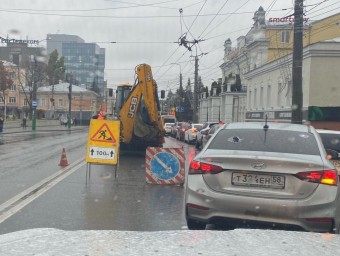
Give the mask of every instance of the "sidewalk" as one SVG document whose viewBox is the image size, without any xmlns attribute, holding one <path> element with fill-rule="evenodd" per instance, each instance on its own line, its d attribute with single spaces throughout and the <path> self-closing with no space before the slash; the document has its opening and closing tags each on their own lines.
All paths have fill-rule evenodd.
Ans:
<svg viewBox="0 0 340 256">
<path fill-rule="evenodd" d="M 17 120 L 15 121 L 8 121 L 4 123 L 3 131 L 2 134 L 6 134 L 24 132 L 32 132 L 32 121 L 30 120 L 27 121 L 27 127 L 24 129 L 21 125 L 21 120 Z M 60 121 L 58 120 L 37 120 L 36 123 L 36 131 L 41 131 L 66 130 L 64 131 L 69 130 L 67 126 L 65 128 L 65 125 L 60 125 Z M 87 127 L 88 126 L 71 126 L 70 130 L 83 129 Z"/>
</svg>

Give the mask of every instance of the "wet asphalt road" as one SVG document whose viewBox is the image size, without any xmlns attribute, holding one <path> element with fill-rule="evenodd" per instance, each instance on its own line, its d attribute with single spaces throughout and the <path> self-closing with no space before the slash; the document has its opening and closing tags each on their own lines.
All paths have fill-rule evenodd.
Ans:
<svg viewBox="0 0 340 256">
<path fill-rule="evenodd" d="M 119 168 L 116 174 L 113 167 L 109 165 L 92 165 L 90 179 L 86 174 L 86 165 L 82 164 L 76 168 L 74 172 L 28 204 L 12 216 L 0 223 L 0 234 L 26 229 L 37 228 L 55 228 L 67 230 L 119 230 L 152 231 L 186 229 L 186 223 L 184 213 L 184 186 L 154 185 L 145 183 L 145 153 L 121 152 Z M 6 144 L 0 145 L 0 206 L 11 198 L 45 178 L 49 177 L 62 169 L 59 165 L 62 148 L 66 149 L 69 165 L 77 161 L 84 162 L 87 139 L 87 129 L 70 132 L 54 132 L 43 136 Z M 166 147 L 183 147 L 186 154 L 186 166 L 195 153 L 194 147 L 177 141 L 171 138 L 166 138 Z"/>
</svg>

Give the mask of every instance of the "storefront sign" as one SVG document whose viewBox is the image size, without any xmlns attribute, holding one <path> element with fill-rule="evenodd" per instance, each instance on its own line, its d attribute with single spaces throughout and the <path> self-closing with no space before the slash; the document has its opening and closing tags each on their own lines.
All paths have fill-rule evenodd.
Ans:
<svg viewBox="0 0 340 256">
<path fill-rule="evenodd" d="M 284 17 L 282 18 L 269 18 L 268 22 L 271 23 L 294 23 L 294 18 L 292 17 Z M 309 18 L 303 18 L 304 23 L 307 23 L 309 20 Z"/>
<path fill-rule="evenodd" d="M 39 40 L 25 40 L 11 39 L 7 39 L 0 37 L 1 41 L 1 43 L 7 43 L 22 44 L 39 44 Z"/>
</svg>

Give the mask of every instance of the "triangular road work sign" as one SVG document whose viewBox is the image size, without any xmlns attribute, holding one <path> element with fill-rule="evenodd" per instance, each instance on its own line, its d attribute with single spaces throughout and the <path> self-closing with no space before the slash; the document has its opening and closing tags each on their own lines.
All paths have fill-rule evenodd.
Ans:
<svg viewBox="0 0 340 256">
<path fill-rule="evenodd" d="M 109 128 L 107 124 L 105 123 L 99 128 L 97 132 L 95 132 L 93 136 L 91 138 L 92 141 L 98 141 L 103 142 L 116 143 L 116 140 L 112 134 L 112 133 Z"/>
</svg>

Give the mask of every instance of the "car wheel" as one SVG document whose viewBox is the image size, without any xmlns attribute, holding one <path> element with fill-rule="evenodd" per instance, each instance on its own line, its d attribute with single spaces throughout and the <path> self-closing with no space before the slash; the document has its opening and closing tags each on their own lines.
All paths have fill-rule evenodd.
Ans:
<svg viewBox="0 0 340 256">
<path fill-rule="evenodd" d="M 189 230 L 205 230 L 206 226 L 206 223 L 195 220 L 193 220 L 189 218 L 187 218 L 187 225 Z"/>
</svg>

